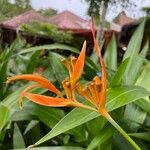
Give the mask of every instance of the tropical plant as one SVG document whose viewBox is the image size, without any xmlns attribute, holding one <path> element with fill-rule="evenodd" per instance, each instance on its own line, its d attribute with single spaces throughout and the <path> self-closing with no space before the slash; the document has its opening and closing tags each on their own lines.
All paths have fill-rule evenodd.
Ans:
<svg viewBox="0 0 150 150">
<path fill-rule="evenodd" d="M 59 31 L 55 25 L 48 23 L 39 22 L 35 21 L 33 23 L 33 21 L 29 24 L 22 24 L 19 28 L 19 29 L 17 30 L 22 31 L 28 34 L 35 35 L 44 36 L 48 38 L 54 42 L 59 43 L 64 43 L 68 44 L 72 42 L 73 36 L 72 37 L 72 32 L 68 31 L 65 32 Z"/>
<path fill-rule="evenodd" d="M 13 2 L 11 1 L 7 0 L 0 0 L 0 18 L 1 22 L 3 20 L 5 20 L 20 14 L 21 13 L 23 13 L 32 9 L 33 9 L 31 5 L 30 0 L 15 0 L 13 1 L 15 3 L 11 3 Z"/>
<path fill-rule="evenodd" d="M 57 101 L 62 101 L 61 105 L 67 105 L 65 100 L 71 95 L 73 99 L 72 88 L 68 88 L 70 80 L 63 82 L 64 91 L 61 83 L 69 74 L 65 66 L 60 59 L 65 58 L 54 51 L 50 51 L 48 58 L 49 66 L 42 75 L 48 79 L 37 76 L 20 76 L 21 78 L 25 77 L 30 81 L 29 77 L 38 77 L 33 80 L 38 82 L 38 86 L 48 87 L 50 91 L 57 92 L 57 88 L 61 92 L 63 96 L 67 93 L 65 98 L 59 98 L 54 94 L 42 88 L 32 89 L 31 94 L 28 90 L 33 86 L 29 83 L 26 84 L 22 81 L 8 85 L 8 92 L 14 91 L 3 99 L 2 99 L 0 111 L 2 112 L 0 116 L 0 133 L 1 149 L 19 148 L 23 148 L 34 143 L 36 146 L 45 142 L 46 147 L 41 145 L 40 149 L 60 149 L 58 150 L 67 149 L 76 150 L 89 149 L 87 150 L 96 149 L 132 149 L 131 145 L 126 142 L 126 141 L 99 113 L 80 108 L 52 108 L 38 105 L 29 101 L 25 100 L 23 104 L 23 108 L 21 112 L 17 104 L 18 102 L 19 95 L 27 97 L 31 100 L 33 100 L 33 96 L 45 95 L 46 98 L 56 97 Z M 150 109 L 149 97 L 150 93 L 149 90 L 150 86 L 149 77 L 149 61 L 145 59 L 148 48 L 147 44 L 140 52 L 140 47 L 145 23 L 143 22 L 138 28 L 131 39 L 127 50 L 121 63 L 117 65 L 117 52 L 115 38 L 113 38 L 104 56 L 104 60 L 107 67 L 107 82 L 106 107 L 102 105 L 117 123 L 115 126 L 119 125 L 127 132 L 124 134 L 128 138 L 127 134 L 128 133 L 137 142 L 133 144 L 137 149 L 142 149 L 147 150 L 149 147 L 149 138 L 150 134 L 149 115 Z M 100 64 L 94 59 L 97 59 L 97 55 L 92 55 L 92 57 L 85 60 L 84 70 L 82 78 L 78 80 L 81 74 L 84 59 L 85 43 L 83 49 L 77 60 L 75 58 L 71 59 L 72 65 L 76 68 L 78 72 L 71 73 L 71 85 L 78 85 L 86 87 L 89 81 L 95 85 L 100 82 L 99 77 L 100 75 L 102 79 L 102 89 L 106 90 L 104 82 L 106 84 L 103 62 L 101 71 L 99 68 Z M 43 49 L 65 49 L 77 54 L 79 53 L 79 51 L 66 45 L 54 44 L 50 45 L 33 47 L 21 50 L 10 57 L 22 56 Z M 75 95 L 79 103 L 77 106 L 87 106 L 93 109 L 92 105 L 85 101 L 86 94 L 79 93 Z M 99 54 L 99 47 L 95 40 L 96 49 Z M 65 59 L 64 63 L 68 66 L 68 61 Z M 34 97 L 35 103 L 40 101 Z M 92 80 L 97 73 L 99 76 Z M 104 96 L 105 92 L 103 91 L 100 95 Z M 102 103 L 104 104 L 104 99 L 100 99 Z M 79 67 L 79 62 L 81 62 L 81 68 Z M 45 136 L 49 129 L 51 131 Z M 14 77 L 9 79 L 12 80 L 16 78 Z M 87 98 L 89 101 L 94 99 Z M 97 90 L 95 94 L 99 94 Z M 136 147 L 136 143 L 140 148 Z M 37 148 L 30 148 L 36 150 Z M 70 104 L 70 101 L 66 101 Z M 77 104 L 75 102 L 71 104 Z M 93 104 L 98 104 L 94 102 Z"/>
<path fill-rule="evenodd" d="M 77 36 L 73 35 L 73 32 L 71 31 L 61 31 L 53 24 L 40 22 L 34 21 L 31 22 L 27 24 L 24 24 L 20 25 L 19 29 L 17 30 L 22 32 L 25 34 L 27 34 L 33 36 L 38 36 L 43 37 L 48 39 L 46 40 L 50 42 L 48 43 L 57 43 L 66 44 L 70 45 L 79 49 L 81 47 L 84 40 L 84 38 L 82 37 Z"/>
</svg>

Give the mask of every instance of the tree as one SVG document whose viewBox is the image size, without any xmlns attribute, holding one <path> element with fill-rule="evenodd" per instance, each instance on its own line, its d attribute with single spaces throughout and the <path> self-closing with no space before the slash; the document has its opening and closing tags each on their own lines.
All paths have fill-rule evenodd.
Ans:
<svg viewBox="0 0 150 150">
<path fill-rule="evenodd" d="M 26 9 L 32 9 L 32 7 L 30 1 L 31 0 L 15 0 L 15 3 L 18 7 Z"/>
<path fill-rule="evenodd" d="M 46 8 L 48 9 L 40 9 L 39 11 L 42 15 L 47 16 L 49 17 L 54 15 L 57 14 L 57 10 L 50 8 Z"/>
<path fill-rule="evenodd" d="M 103 40 L 104 28 L 106 17 L 107 10 L 109 5 L 115 5 L 115 6 L 119 5 L 123 7 L 123 8 L 127 8 L 131 6 L 132 5 L 136 5 L 132 2 L 130 1 L 132 0 L 84 0 L 89 3 L 89 7 L 87 12 L 89 16 L 95 16 L 97 20 L 98 17 L 99 18 L 98 25 L 99 25 L 97 35 L 97 40 Z"/>
<path fill-rule="evenodd" d="M 33 9 L 31 5 L 30 0 L 15 0 L 14 3 L 12 3 L 8 0 L 0 0 L 0 21 L 3 20 L 9 19 L 10 18 L 19 14 L 27 11 Z"/>
<path fill-rule="evenodd" d="M 142 11 L 146 13 L 146 15 L 150 17 L 150 7 L 144 7 L 143 6 Z"/>
</svg>

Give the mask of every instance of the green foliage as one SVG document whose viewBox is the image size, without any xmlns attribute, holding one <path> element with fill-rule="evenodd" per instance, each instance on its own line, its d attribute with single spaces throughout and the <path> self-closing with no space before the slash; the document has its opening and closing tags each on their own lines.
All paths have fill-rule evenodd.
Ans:
<svg viewBox="0 0 150 150">
<path fill-rule="evenodd" d="M 97 147 L 97 146 L 101 146 L 104 142 L 111 138 L 114 133 L 113 134 L 114 130 L 112 127 L 110 127 L 106 126 L 103 131 L 102 129 L 101 132 L 98 133 L 88 146 L 87 149 L 87 150 L 91 150 Z"/>
<path fill-rule="evenodd" d="M 107 67 L 108 68 L 112 70 L 116 70 L 117 68 L 117 47 L 116 42 L 114 34 L 109 44 L 106 52 L 104 56 L 105 63 Z"/>
<path fill-rule="evenodd" d="M 104 8 L 102 8 L 104 3 L 104 6 L 106 6 L 106 9 L 109 4 L 112 6 L 112 5 L 116 7 L 118 6 L 122 6 L 121 7 L 126 9 L 131 7 L 132 6 L 136 5 L 134 4 L 136 3 L 130 0 L 86 0 L 84 1 L 88 2 L 89 5 L 87 13 L 89 16 L 96 16 L 96 19 L 100 14 L 100 10 Z"/>
<path fill-rule="evenodd" d="M 40 55 L 40 51 L 35 51 L 37 52 L 34 52 L 31 56 L 29 61 L 28 62 L 26 69 L 26 73 L 28 74 L 32 74 L 37 66 L 39 59 Z M 34 60 L 34 61 L 33 62 L 33 60 Z"/>
<path fill-rule="evenodd" d="M 72 33 L 68 31 L 66 32 L 59 31 L 56 26 L 48 23 L 37 22 L 33 22 L 29 24 L 22 24 L 19 29 L 19 30 L 27 32 L 28 34 L 37 35 L 45 36 L 49 38 L 54 42 L 59 43 L 64 43 L 68 44 L 72 41 L 73 37 L 72 38 Z"/>
<path fill-rule="evenodd" d="M 0 95 L 0 101 L 2 100 L 5 95 L 7 91 L 7 89 L 5 85 L 4 84 L 4 83 L 6 80 L 8 76 L 8 67 L 9 61 L 13 51 L 16 47 L 17 39 L 11 46 L 10 48 L 6 48 L 0 55 L 0 88 L 1 86 Z"/>
<path fill-rule="evenodd" d="M 47 140 L 52 138 L 73 128 L 78 126 L 91 120 L 97 117 L 99 117 L 99 114 L 95 112 L 90 112 L 92 111 L 76 108 L 69 113 L 61 120 L 56 125 L 50 132 L 37 142 L 36 141 L 35 145 L 38 145 L 42 143 Z M 146 91 L 147 90 L 134 86 L 135 87 L 130 86 L 132 87 L 118 87 L 109 89 L 107 99 L 106 107 L 108 111 L 112 111 L 113 110 L 121 107 L 129 103 L 133 102 L 142 97 L 150 95 L 150 92 Z M 121 103 L 120 101 L 121 99 Z"/>
<path fill-rule="evenodd" d="M 150 7 L 144 7 L 143 6 L 142 11 L 146 13 L 147 16 L 150 16 Z"/>
<path fill-rule="evenodd" d="M 51 81 L 61 90 L 61 82 L 68 74 L 67 70 L 61 62 L 61 59 L 66 57 L 60 54 L 62 51 L 66 50 L 72 54 L 78 55 L 79 51 L 77 48 L 62 44 L 53 44 L 31 47 L 25 47 L 25 44 L 19 45 L 17 41 L 9 48 L 1 53 L 0 60 L 0 71 L 2 92 L 0 106 L 0 149 L 15 149 L 19 148 L 20 150 L 26 146 L 34 144 L 38 146 L 40 144 L 45 143 L 39 147 L 35 148 L 31 148 L 31 150 L 45 150 L 49 149 L 62 150 L 82 150 L 86 149 L 90 150 L 95 149 L 95 150 L 110 149 L 131 149 L 131 147 L 108 122 L 97 113 L 78 108 L 51 108 L 37 105 L 26 99 L 23 102 L 23 110 L 19 111 L 18 100 L 19 96 L 22 90 L 26 88 L 30 83 L 26 84 L 23 80 L 9 85 L 5 85 L 6 77 L 16 74 L 29 73 L 35 72 L 38 66 L 43 66 L 44 68 L 43 76 L 47 77 Z M 120 64 L 117 64 L 117 56 L 116 45 L 114 37 L 112 39 L 106 54 L 104 56 L 107 67 L 107 75 L 111 74 L 108 79 L 107 100 L 106 107 L 118 124 L 123 127 L 126 132 L 132 137 L 137 139 L 137 143 L 145 150 L 149 149 L 149 143 L 150 118 L 149 114 L 150 110 L 150 102 L 149 98 L 150 94 L 150 83 L 149 79 L 150 73 L 149 69 L 150 65 L 149 61 L 145 59 L 148 48 L 148 42 L 142 50 L 140 48 L 144 26 L 143 22 L 136 31 L 136 32 L 133 36 L 123 60 Z M 87 57 L 84 69 L 84 74 L 81 80 L 85 84 L 95 76 L 100 70 L 96 62 L 92 62 L 94 61 Z M 51 95 L 51 93 L 44 89 L 38 88 L 30 92 L 47 95 Z M 41 56 L 41 50 L 45 49 L 50 53 L 46 56 Z M 84 102 L 84 99 L 78 96 L 79 100 Z M 46 64 L 43 65 L 45 59 Z"/>
<path fill-rule="evenodd" d="M 52 146 L 50 147 L 44 147 L 34 148 L 30 148 L 30 150 L 50 150 L 48 149 L 53 150 L 86 150 L 85 148 L 70 146 Z M 25 149 L 13 149 L 16 150 L 27 150 Z"/>
<path fill-rule="evenodd" d="M 57 10 L 50 8 L 46 8 L 48 9 L 41 9 L 37 12 L 40 12 L 42 15 L 47 16 L 49 17 L 57 14 Z"/>
<path fill-rule="evenodd" d="M 30 3 L 30 0 L 15 0 L 14 3 L 12 3 L 8 0 L 0 0 L 0 21 L 3 20 L 5 20 L 20 14 L 21 13 L 25 12 L 32 9 L 32 7 Z"/>
<path fill-rule="evenodd" d="M 0 105 L 0 133 L 8 121 L 9 119 L 9 109 L 6 107 L 2 105 Z"/>
<path fill-rule="evenodd" d="M 18 128 L 17 124 L 14 124 L 14 128 L 13 137 L 13 147 L 17 149 L 18 148 L 25 148 L 25 145 L 24 140 L 19 128 Z"/>
</svg>

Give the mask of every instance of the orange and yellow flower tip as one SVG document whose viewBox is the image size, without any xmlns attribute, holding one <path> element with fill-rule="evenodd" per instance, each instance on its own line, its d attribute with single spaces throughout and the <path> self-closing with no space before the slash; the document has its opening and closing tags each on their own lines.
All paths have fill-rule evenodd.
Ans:
<svg viewBox="0 0 150 150">
<path fill-rule="evenodd" d="M 70 100 L 63 98 L 52 97 L 38 94 L 25 93 L 24 96 L 25 97 L 32 101 L 33 102 L 34 102 L 40 105 L 47 106 L 56 107 L 60 107 L 69 106 L 70 104 Z"/>
<path fill-rule="evenodd" d="M 23 75 L 18 75 L 11 77 L 10 76 L 6 82 L 7 84 L 13 81 L 20 80 L 33 81 L 38 83 L 41 87 L 45 88 L 54 93 L 60 96 L 62 96 L 60 91 L 47 79 L 39 75 L 29 74 L 21 74 Z"/>
<path fill-rule="evenodd" d="M 99 57 L 101 66 L 102 77 L 101 78 L 101 95 L 100 93 L 99 98 L 98 105 L 99 103 L 98 108 L 100 112 L 100 108 L 101 109 L 105 108 L 106 98 L 106 91 L 107 85 L 106 80 L 107 82 L 106 77 L 106 68 L 105 63 L 102 56 L 101 52 L 100 47 L 97 40 L 95 38 L 95 29 L 94 24 L 94 20 L 92 17 L 91 28 L 92 34 L 93 36 L 94 46 L 97 53 Z"/>
<path fill-rule="evenodd" d="M 72 75 L 70 79 L 71 81 L 71 85 L 73 89 L 75 87 L 75 85 L 80 78 L 82 74 L 85 61 L 86 47 L 86 41 L 84 41 L 82 49 L 79 56 L 76 61 L 76 62 L 73 63 L 73 71 Z"/>
<path fill-rule="evenodd" d="M 22 91 L 19 98 L 19 104 L 21 111 L 22 109 L 22 105 L 23 97 L 24 97 L 26 93 L 34 88 L 40 87 L 40 85 L 38 84 L 32 84 L 34 85 L 29 86 Z"/>
<path fill-rule="evenodd" d="M 46 106 L 59 107 L 70 106 L 84 108 L 95 111 L 101 111 L 105 108 L 106 88 L 106 70 L 104 62 L 100 52 L 100 48 L 94 36 L 95 36 L 94 25 L 92 27 L 92 32 L 94 41 L 94 45 L 97 53 L 98 53 L 102 70 L 102 75 L 101 79 L 97 76 L 89 83 L 87 87 L 82 86 L 79 82 L 79 80 L 82 74 L 84 66 L 85 61 L 86 49 L 86 41 L 84 41 L 82 49 L 78 57 L 79 58 L 72 57 L 70 61 L 66 60 L 66 59 L 62 61 L 68 70 L 69 72 L 69 77 L 63 80 L 62 83 L 66 96 L 66 98 L 63 97 L 61 92 L 47 79 L 39 75 L 33 75 L 29 74 L 19 75 L 12 77 L 8 78 L 7 83 L 18 80 L 24 80 L 36 82 L 36 84 L 34 84 L 26 88 L 20 95 L 19 102 L 20 108 L 22 108 L 22 105 L 23 97 L 25 97 L 35 103 Z M 45 88 L 54 93 L 58 96 L 57 97 L 53 97 L 37 94 L 35 94 L 29 93 L 30 90 L 39 87 Z M 94 108 L 91 107 L 78 102 L 76 99 L 76 92 L 82 96 L 95 106 L 94 107 Z"/>
</svg>

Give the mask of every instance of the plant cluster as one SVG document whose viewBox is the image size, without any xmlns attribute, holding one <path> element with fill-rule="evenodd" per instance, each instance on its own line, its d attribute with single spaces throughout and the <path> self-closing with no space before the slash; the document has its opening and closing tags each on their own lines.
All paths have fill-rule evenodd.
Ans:
<svg viewBox="0 0 150 150">
<path fill-rule="evenodd" d="M 133 35 L 122 60 L 119 65 L 117 59 L 117 51 L 115 38 L 113 37 L 103 58 L 102 58 L 99 45 L 95 38 L 94 31 L 94 27 L 92 27 L 95 49 L 90 57 L 85 57 L 86 45 L 86 41 L 84 44 L 80 54 L 76 48 L 61 44 L 52 44 L 28 48 L 18 49 L 18 42 L 14 43 L 11 47 L 2 52 L 0 56 L 0 83 L 1 87 L 0 96 L 1 100 L 0 105 L 0 149 L 23 149 L 32 144 L 36 146 L 40 145 L 40 149 L 76 150 L 111 149 L 139 149 L 146 150 L 149 148 L 150 132 L 150 118 L 149 114 L 150 110 L 150 99 L 149 101 L 150 91 L 149 71 L 150 63 L 146 58 L 146 54 L 148 50 L 148 42 L 141 51 L 140 49 L 144 30 L 145 22 L 143 21 Z M 48 66 L 44 71 L 42 75 L 35 75 L 38 61 L 32 61 L 41 56 L 39 52 L 44 49 L 50 51 L 49 55 L 47 56 Z M 12 73 L 10 65 L 12 61 L 16 61 L 18 57 L 21 59 L 26 58 L 28 66 L 21 70 Z M 78 58 L 70 57 L 70 63 L 66 57 L 52 51 L 53 49 L 61 50 L 65 49 L 75 54 L 79 54 Z M 5 81 L 9 82 L 22 79 L 32 81 L 27 83 L 20 81 L 9 84 L 4 84 Z M 20 111 L 18 104 L 19 96 L 20 98 L 20 105 L 23 111 Z M 72 106 L 78 108 L 62 107 L 59 106 Z M 22 64 L 18 63 L 15 67 L 17 68 Z M 55 106 L 56 108 L 46 107 L 48 106 Z M 12 76 L 7 80 L 7 76 Z M 24 97 L 23 108 L 22 101 Z M 33 150 L 39 149 L 35 147 Z"/>
<path fill-rule="evenodd" d="M 69 31 L 63 32 L 64 31 L 59 31 L 55 25 L 48 23 L 39 22 L 35 21 L 30 22 L 32 23 L 26 24 L 22 24 L 19 28 L 19 29 L 17 30 L 22 31 L 28 34 L 33 35 L 43 36 L 48 38 L 52 40 L 53 42 L 60 43 L 64 43 L 69 44 L 71 43 L 73 38 L 72 34 L 73 33 Z"/>
</svg>

